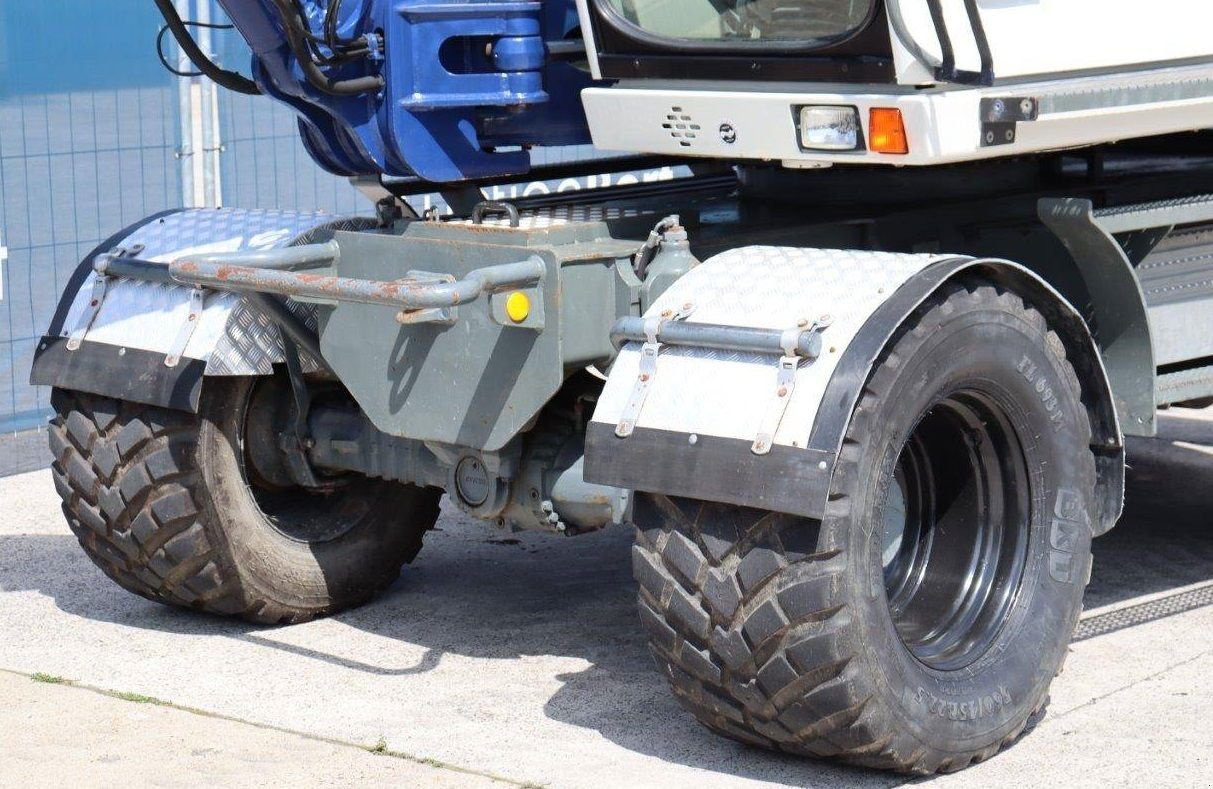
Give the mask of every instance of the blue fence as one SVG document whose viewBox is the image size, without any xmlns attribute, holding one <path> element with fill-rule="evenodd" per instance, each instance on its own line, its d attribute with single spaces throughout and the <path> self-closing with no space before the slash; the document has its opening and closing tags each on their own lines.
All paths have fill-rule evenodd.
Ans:
<svg viewBox="0 0 1213 789">
<path fill-rule="evenodd" d="M 80 0 L 6 0 L 0 4 L 0 248 L 5 249 L 0 306 L 0 432 L 11 432 L 43 423 L 48 404 L 48 393 L 26 386 L 35 341 L 48 322 L 63 283 L 86 253 L 104 238 L 143 215 L 180 202 L 179 166 L 175 157 L 179 123 L 175 88 L 148 45 L 158 28 L 154 7 L 145 0 L 113 0 L 103 3 Z"/>
</svg>

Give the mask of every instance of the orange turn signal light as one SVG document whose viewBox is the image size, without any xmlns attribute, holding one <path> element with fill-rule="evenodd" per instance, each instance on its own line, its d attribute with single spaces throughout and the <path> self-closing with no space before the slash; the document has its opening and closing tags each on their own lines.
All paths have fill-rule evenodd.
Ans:
<svg viewBox="0 0 1213 789">
<path fill-rule="evenodd" d="M 869 149 L 878 153 L 907 155 L 909 151 L 908 141 L 901 112 L 896 108 L 870 108 L 869 123 Z"/>
</svg>

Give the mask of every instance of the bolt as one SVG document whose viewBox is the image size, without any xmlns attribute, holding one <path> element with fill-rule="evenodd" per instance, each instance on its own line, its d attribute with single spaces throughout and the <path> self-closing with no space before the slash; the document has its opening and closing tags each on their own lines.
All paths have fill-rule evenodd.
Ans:
<svg viewBox="0 0 1213 789">
<path fill-rule="evenodd" d="M 826 461 L 820 461 L 818 464 L 818 469 L 822 471 L 827 470 L 828 466 Z"/>
<path fill-rule="evenodd" d="M 128 350 L 124 347 L 120 347 L 118 351 L 118 355 L 120 356 L 124 356 L 126 354 L 126 350 Z"/>
<path fill-rule="evenodd" d="M 644 373 L 639 376 L 639 380 L 642 382 L 647 382 L 650 378 L 649 374 L 645 373 Z"/>
<path fill-rule="evenodd" d="M 195 314 L 190 314 L 188 317 L 188 321 L 191 322 L 195 321 L 197 319 L 197 315 Z"/>
<path fill-rule="evenodd" d="M 691 302 L 687 302 L 683 304 L 682 309 L 684 311 L 688 311 L 692 309 L 693 308 L 693 304 Z"/>
<path fill-rule="evenodd" d="M 781 386 L 777 392 L 777 396 L 781 398 L 786 396 L 788 391 L 786 386 Z"/>
<path fill-rule="evenodd" d="M 1002 99 L 998 99 L 993 102 L 992 108 L 995 115 L 1000 116 L 1005 112 L 1005 105 Z"/>
<path fill-rule="evenodd" d="M 688 443 L 691 445 L 696 445 L 699 439 L 697 434 L 693 433 L 688 437 Z"/>
<path fill-rule="evenodd" d="M 98 300 L 94 299 L 90 301 L 90 306 L 95 307 L 99 304 Z"/>
<path fill-rule="evenodd" d="M 766 447 L 766 442 L 762 440 L 755 442 L 755 449 L 760 450 L 764 450 Z"/>
<path fill-rule="evenodd" d="M 797 323 L 798 328 L 805 328 L 810 322 L 806 319 L 802 318 Z"/>
<path fill-rule="evenodd" d="M 661 317 L 668 319 L 673 316 L 673 310 L 667 309 L 661 313 Z"/>
</svg>

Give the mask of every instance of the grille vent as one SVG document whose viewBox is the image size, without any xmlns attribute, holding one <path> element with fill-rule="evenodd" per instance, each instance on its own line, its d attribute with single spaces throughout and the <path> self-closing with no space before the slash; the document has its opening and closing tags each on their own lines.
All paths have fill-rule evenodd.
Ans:
<svg viewBox="0 0 1213 789">
<path fill-rule="evenodd" d="M 665 116 L 662 126 L 681 147 L 690 147 L 698 136 L 701 126 L 694 122 L 691 115 L 687 114 L 682 107 L 672 106 Z"/>
</svg>

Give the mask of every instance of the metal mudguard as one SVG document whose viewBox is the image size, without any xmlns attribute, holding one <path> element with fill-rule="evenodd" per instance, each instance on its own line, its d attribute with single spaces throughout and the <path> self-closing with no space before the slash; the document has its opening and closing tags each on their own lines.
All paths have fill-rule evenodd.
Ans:
<svg viewBox="0 0 1213 789">
<path fill-rule="evenodd" d="M 270 210 L 188 209 L 153 215 L 111 237 L 84 259 L 70 280 L 46 334 L 39 343 L 31 372 L 31 383 L 85 391 L 144 403 L 196 410 L 203 375 L 267 375 L 284 356 L 278 330 L 265 315 L 254 309 L 238 294 L 111 277 L 101 285 L 92 265 L 98 256 L 121 249 L 145 259 L 168 261 L 190 254 L 274 249 L 307 242 L 333 230 L 365 227 L 370 220 Z M 292 303 L 290 308 L 314 328 L 314 307 Z"/>
<path fill-rule="evenodd" d="M 1092 529 L 1101 534 L 1118 519 L 1123 499 L 1123 445 L 1111 394 L 1099 354 L 1081 317 L 1060 295 L 1028 270 L 1014 263 L 965 257 L 772 247 L 744 247 L 712 257 L 675 283 L 652 307 L 645 317 L 683 314 L 689 322 L 786 331 L 824 321 L 820 356 L 797 363 L 792 381 L 779 375 L 780 354 L 741 353 L 690 347 L 659 347 L 657 368 L 644 383 L 639 414 L 635 412 L 642 353 L 641 343 L 626 344 L 615 361 L 587 432 L 586 481 L 635 489 L 731 503 L 821 518 L 835 461 L 853 410 L 874 363 L 897 328 L 939 286 L 962 271 L 979 270 L 982 276 L 1019 292 L 1040 308 L 1060 335 L 1089 397 L 1100 482 L 1101 512 Z M 773 442 L 766 447 L 758 437 L 774 424 Z"/>
</svg>

